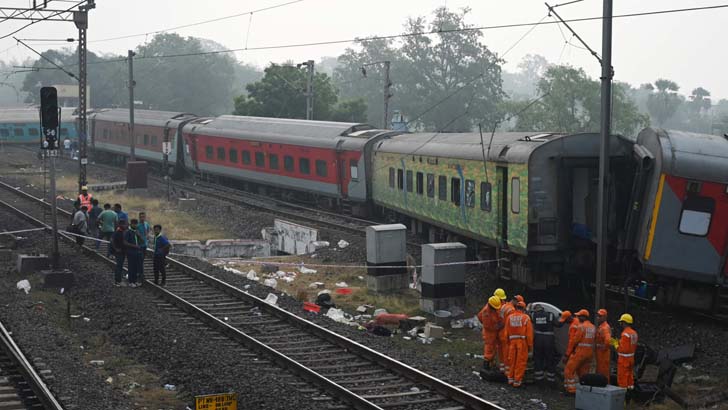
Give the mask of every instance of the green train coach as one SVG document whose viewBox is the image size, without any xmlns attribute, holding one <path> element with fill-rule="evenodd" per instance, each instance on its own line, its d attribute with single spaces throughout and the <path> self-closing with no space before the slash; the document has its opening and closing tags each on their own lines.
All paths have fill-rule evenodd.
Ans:
<svg viewBox="0 0 728 410">
<path fill-rule="evenodd" d="M 436 134 L 418 133 L 390 136 L 375 143 L 371 159 L 372 199 L 378 210 L 393 219 L 408 223 L 430 241 L 463 241 L 481 259 L 498 259 L 498 273 L 503 277 L 521 282 L 533 288 L 544 288 L 558 284 L 564 274 L 578 274 L 586 269 L 593 270 L 595 251 L 599 142 L 599 134 L 541 134 L 508 132 L 491 134 L 465 133 Z M 611 140 L 611 173 L 609 191 L 609 244 L 617 244 L 620 227 L 624 225 L 627 211 L 617 204 L 628 204 L 632 188 L 632 183 L 615 183 L 634 179 L 635 162 L 632 158 L 633 141 L 615 135 Z"/>
</svg>

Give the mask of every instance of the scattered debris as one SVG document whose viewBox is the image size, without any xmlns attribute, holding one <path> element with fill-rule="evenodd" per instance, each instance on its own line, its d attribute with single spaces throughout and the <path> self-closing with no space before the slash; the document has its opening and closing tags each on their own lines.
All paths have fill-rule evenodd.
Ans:
<svg viewBox="0 0 728 410">
<path fill-rule="evenodd" d="M 223 269 L 226 271 L 234 273 L 234 274 L 243 275 L 243 272 L 240 271 L 234 268 L 226 267 L 228 266 L 223 266 Z"/>
<path fill-rule="evenodd" d="M 306 267 L 302 265 L 298 267 L 299 272 L 305 274 L 313 274 L 317 273 L 317 270 L 306 268 Z"/>
<path fill-rule="evenodd" d="M 315 313 L 320 313 L 321 308 L 322 307 L 314 303 L 308 302 L 304 302 L 303 305 L 303 310 Z"/>
<path fill-rule="evenodd" d="M 16 283 L 17 289 L 22 290 L 27 294 L 30 292 L 31 288 L 30 282 L 26 279 L 20 281 Z"/>
<path fill-rule="evenodd" d="M 89 363 L 92 365 L 101 367 L 102 366 L 106 363 L 105 362 L 104 360 L 91 360 Z"/>
<path fill-rule="evenodd" d="M 456 329 L 460 329 L 464 327 L 464 320 L 460 319 L 456 320 L 452 320 L 450 323 L 451 328 Z"/>
<path fill-rule="evenodd" d="M 349 246 L 350 245 L 349 242 L 346 241 L 342 239 L 337 244 L 340 249 L 343 249 Z"/>
<path fill-rule="evenodd" d="M 176 391 L 176 386 L 172 384 L 165 384 L 164 386 L 164 390 L 171 391 Z"/>
<path fill-rule="evenodd" d="M 373 324 L 380 326 L 388 325 L 393 326 L 399 326 L 401 321 L 407 320 L 408 316 L 404 314 L 396 314 L 383 313 L 374 316 Z"/>
<path fill-rule="evenodd" d="M 322 282 L 313 282 L 309 284 L 309 288 L 313 288 L 314 289 L 318 288 L 322 288 L 326 285 Z"/>
<path fill-rule="evenodd" d="M 463 325 L 466 327 L 473 329 L 482 329 L 482 325 L 476 315 L 471 318 L 463 320 Z"/>
<path fill-rule="evenodd" d="M 333 308 L 336 306 L 333 302 L 331 297 L 330 292 L 329 292 L 325 290 L 320 292 L 319 293 L 316 299 L 315 304 L 325 309 Z"/>
<path fill-rule="evenodd" d="M 364 279 L 364 277 L 362 276 L 357 276 L 358 279 L 363 281 Z"/>
<path fill-rule="evenodd" d="M 342 281 L 343 282 L 338 282 L 334 285 L 341 288 L 345 288 L 349 286 L 348 285 L 346 282 Z"/>
<path fill-rule="evenodd" d="M 86 322 L 90 322 L 91 320 L 91 319 L 87 317 L 83 317 L 83 320 Z"/>
<path fill-rule="evenodd" d="M 266 279 L 265 279 L 263 283 L 266 286 L 268 286 L 275 289 L 277 287 L 277 283 L 276 279 L 270 278 Z"/>
<path fill-rule="evenodd" d="M 340 295 L 348 295 L 353 293 L 353 290 L 350 288 L 343 287 L 341 288 L 337 288 L 334 292 Z"/>
<path fill-rule="evenodd" d="M 375 317 L 381 314 L 386 314 L 388 313 L 386 309 L 382 308 L 381 308 L 374 310 L 373 316 Z"/>
<path fill-rule="evenodd" d="M 345 316 L 343 310 L 332 307 L 333 308 L 329 308 L 328 313 L 327 311 L 326 316 L 337 322 L 344 323 L 350 322 L 345 318 Z"/>
<path fill-rule="evenodd" d="M 356 310 L 358 313 L 366 313 L 367 311 L 367 307 L 363 305 L 359 306 Z"/>
<path fill-rule="evenodd" d="M 113 377 L 109 377 L 105 380 L 108 384 L 112 384 L 113 382 Z"/>
<path fill-rule="evenodd" d="M 259 278 L 254 270 L 250 270 L 247 274 L 246 277 L 247 279 L 255 281 L 259 281 Z"/>
<path fill-rule="evenodd" d="M 271 293 L 269 293 L 264 301 L 269 304 L 274 305 L 276 305 L 278 298 L 277 296 Z"/>
<path fill-rule="evenodd" d="M 425 337 L 430 338 L 442 338 L 444 335 L 444 331 L 443 327 L 435 325 L 431 323 L 427 323 L 425 326 L 425 330 L 424 331 Z"/>
</svg>

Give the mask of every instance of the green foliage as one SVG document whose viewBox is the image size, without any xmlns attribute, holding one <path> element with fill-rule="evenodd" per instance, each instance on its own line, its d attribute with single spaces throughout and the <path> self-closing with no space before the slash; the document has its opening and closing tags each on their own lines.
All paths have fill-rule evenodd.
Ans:
<svg viewBox="0 0 728 410">
<path fill-rule="evenodd" d="M 364 98 L 370 107 L 368 115 L 371 122 L 381 124 L 383 109 L 383 94 L 384 80 L 383 65 L 379 64 L 367 67 L 367 77 L 362 76 L 361 67 L 365 64 L 391 60 L 391 77 L 393 84 L 393 97 L 389 107 L 402 111 L 418 129 L 448 131 L 471 131 L 481 120 L 492 124 L 498 117 L 497 108 L 503 97 L 500 65 L 502 61 L 481 42 L 482 33 L 478 30 L 464 31 L 450 31 L 472 27 L 465 21 L 469 8 L 457 13 L 444 8 L 437 8 L 429 20 L 424 17 L 410 18 L 405 25 L 405 33 L 439 32 L 430 36 L 406 36 L 399 45 L 387 39 L 363 40 L 359 43 L 360 51 L 349 49 L 339 59 L 339 64 L 334 75 L 337 84 L 346 98 Z M 439 103 L 436 109 L 430 108 Z"/>
<path fill-rule="evenodd" d="M 539 94 L 545 96 L 542 100 L 525 110 L 530 101 L 518 101 L 507 104 L 504 109 L 511 114 L 521 113 L 516 119 L 515 130 L 524 131 L 565 132 L 598 132 L 600 124 L 601 95 L 599 82 L 588 77 L 584 71 L 570 66 L 549 66 L 538 83 Z M 627 94 L 628 85 L 614 84 L 613 92 L 612 131 L 625 135 L 630 135 L 648 123 L 648 119 L 638 111 L 637 107 Z"/>
<path fill-rule="evenodd" d="M 671 116 L 676 112 L 683 102 L 683 100 L 677 93 L 679 86 L 673 81 L 665 79 L 658 79 L 654 85 L 657 92 L 650 93 L 647 103 L 647 107 L 652 118 L 659 127 L 663 127 Z"/>
<path fill-rule="evenodd" d="M 367 105 L 365 100 L 361 98 L 353 100 L 341 101 L 334 109 L 330 118 L 333 121 L 346 122 L 363 123 L 367 122 Z"/>
</svg>

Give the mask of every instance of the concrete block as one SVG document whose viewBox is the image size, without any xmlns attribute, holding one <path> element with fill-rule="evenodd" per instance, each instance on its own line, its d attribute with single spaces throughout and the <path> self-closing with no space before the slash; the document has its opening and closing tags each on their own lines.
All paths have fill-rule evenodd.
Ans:
<svg viewBox="0 0 728 410">
<path fill-rule="evenodd" d="M 114 182 L 94 184 L 88 184 L 89 191 L 96 192 L 110 190 L 116 191 L 117 190 L 126 190 L 126 181 L 117 181 L 119 182 Z"/>
<path fill-rule="evenodd" d="M 464 298 L 465 294 L 465 265 L 460 263 L 466 261 L 466 245 L 459 243 L 437 243 L 422 245 L 422 262 L 421 299 L 429 300 L 420 304 L 423 310 L 430 311 L 432 305 L 450 305 L 454 303 L 447 299 Z M 452 264 L 454 265 L 436 266 L 444 264 Z M 434 308 L 435 311 L 441 308 Z"/>
<path fill-rule="evenodd" d="M 367 258 L 367 262 L 371 264 L 380 264 L 392 262 L 402 262 L 406 260 L 406 240 L 407 228 L 401 224 L 392 224 L 388 225 L 382 225 L 370 226 L 366 228 Z"/>
<path fill-rule="evenodd" d="M 450 310 L 451 308 L 456 306 L 459 307 L 465 306 L 465 297 L 463 296 L 461 297 L 439 298 L 428 298 L 422 297 L 420 300 L 420 309 L 425 312 L 432 313 L 437 310 Z"/>
<path fill-rule="evenodd" d="M 209 240 L 204 244 L 194 240 L 171 240 L 172 252 L 182 254 L 189 256 L 207 258 L 225 258 L 248 257 L 265 257 L 270 256 L 270 243 L 260 240 L 222 239 L 218 240 Z"/>
<path fill-rule="evenodd" d="M 275 219 L 273 228 L 265 228 L 262 233 L 263 239 L 267 241 L 271 244 L 271 249 L 277 252 L 282 252 L 293 255 L 300 255 L 314 252 L 319 248 L 328 246 L 327 242 L 318 241 L 319 235 L 318 230 L 310 227 L 279 219 Z"/>
<path fill-rule="evenodd" d="M 11 260 L 12 258 L 12 249 L 0 248 L 0 261 L 2 261 L 6 262 Z"/>
<path fill-rule="evenodd" d="M 575 404 L 575 408 L 579 410 L 620 410 L 624 409 L 626 393 L 626 389 L 615 386 L 609 385 L 605 387 L 597 387 L 577 385 Z"/>
<path fill-rule="evenodd" d="M 442 338 L 444 335 L 444 328 L 440 326 L 435 325 L 431 323 L 426 323 L 424 332 L 426 337 L 431 338 Z"/>
<path fill-rule="evenodd" d="M 197 205 L 196 199 L 194 198 L 179 198 L 178 201 L 178 209 L 181 211 L 186 211 L 195 209 Z"/>
<path fill-rule="evenodd" d="M 366 276 L 368 290 L 377 293 L 393 293 L 401 291 L 408 288 L 409 283 L 407 274 L 397 274 L 391 275 L 372 276 L 368 275 Z"/>
<path fill-rule="evenodd" d="M 23 274 L 33 273 L 48 268 L 50 264 L 50 258 L 46 255 L 29 255 L 19 254 L 17 260 L 16 269 L 18 273 Z"/>
</svg>

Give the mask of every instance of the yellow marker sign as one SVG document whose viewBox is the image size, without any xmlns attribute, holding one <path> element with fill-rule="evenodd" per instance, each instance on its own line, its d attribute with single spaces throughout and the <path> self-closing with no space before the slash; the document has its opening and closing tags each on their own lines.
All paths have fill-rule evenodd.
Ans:
<svg viewBox="0 0 728 410">
<path fill-rule="evenodd" d="M 237 410 L 237 393 L 227 393 L 225 394 L 216 394 L 199 396 L 195 396 L 195 410 Z"/>
</svg>

